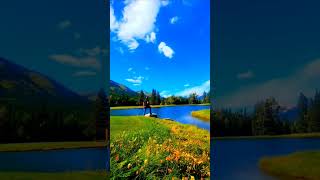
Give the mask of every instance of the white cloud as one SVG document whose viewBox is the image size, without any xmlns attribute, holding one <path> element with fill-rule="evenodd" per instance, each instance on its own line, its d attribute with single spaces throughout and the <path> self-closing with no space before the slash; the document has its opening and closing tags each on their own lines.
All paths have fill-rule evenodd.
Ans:
<svg viewBox="0 0 320 180">
<path fill-rule="evenodd" d="M 71 26 L 71 22 L 69 20 L 65 20 L 58 23 L 58 28 L 63 30 L 64 29 L 69 28 Z"/>
<path fill-rule="evenodd" d="M 134 84 L 141 84 L 144 79 L 144 77 L 140 76 L 132 78 L 125 79 L 125 80 Z"/>
<path fill-rule="evenodd" d="M 171 18 L 170 17 L 170 22 L 171 24 L 175 24 L 179 19 L 179 17 L 175 16 Z"/>
<path fill-rule="evenodd" d="M 76 32 L 74 34 L 74 39 L 77 39 L 75 40 L 80 39 L 81 36 L 80 33 Z"/>
<path fill-rule="evenodd" d="M 187 84 L 184 85 L 184 87 L 189 87 L 191 85 L 187 83 Z"/>
<path fill-rule="evenodd" d="M 135 86 L 140 86 L 142 84 L 132 84 Z"/>
<path fill-rule="evenodd" d="M 87 77 L 96 76 L 97 73 L 92 71 L 80 71 L 76 72 L 72 75 L 75 77 Z"/>
<path fill-rule="evenodd" d="M 125 0 L 125 6 L 122 12 L 122 17 L 119 21 L 115 16 L 114 11 L 111 4 L 110 11 L 110 30 L 115 33 L 116 33 L 118 40 L 127 45 L 130 50 L 133 51 L 139 46 L 139 42 L 136 40 L 143 40 L 151 42 L 154 42 L 156 37 L 154 32 L 157 16 L 161 6 L 165 6 L 168 5 L 168 1 L 162 0 Z"/>
<path fill-rule="evenodd" d="M 161 2 L 162 6 L 166 6 L 170 3 L 169 0 L 161 0 Z"/>
<path fill-rule="evenodd" d="M 253 85 L 238 89 L 232 93 L 227 96 L 223 97 L 218 97 L 217 102 L 218 106 L 231 107 L 252 107 L 258 101 L 262 100 L 271 96 L 276 98 L 282 106 L 283 105 L 289 107 L 295 106 L 297 102 L 297 98 L 300 92 L 302 92 L 309 97 L 314 95 L 315 90 L 320 87 L 317 82 L 320 77 L 320 59 L 318 59 L 305 65 L 302 69 L 299 70 L 294 73 L 284 77 L 277 78 L 271 79 L 261 83 Z"/>
<path fill-rule="evenodd" d="M 134 69 L 130 67 L 129 69 L 128 67 L 128 72 L 132 71 Z"/>
<path fill-rule="evenodd" d="M 145 67 L 145 70 L 150 70 L 150 68 L 149 67 Z"/>
<path fill-rule="evenodd" d="M 205 92 L 209 92 L 210 88 L 210 80 L 209 80 L 207 81 L 206 81 L 202 84 L 201 85 L 192 87 L 185 89 L 184 90 L 177 93 L 175 94 L 178 96 L 188 96 L 193 93 L 197 93 L 196 94 L 201 96 L 202 95 L 203 95 L 204 90 Z"/>
<path fill-rule="evenodd" d="M 87 67 L 91 68 L 100 69 L 100 64 L 97 58 L 93 57 L 78 57 L 66 54 L 54 54 L 49 56 L 49 59 L 53 60 L 62 64 L 64 64 L 77 67 Z"/>
<path fill-rule="evenodd" d="M 172 94 L 171 95 L 169 91 L 163 90 L 165 91 L 160 92 L 160 96 L 165 97 L 166 98 L 171 96 Z"/>
<path fill-rule="evenodd" d="M 167 57 L 171 59 L 173 56 L 174 52 L 170 47 L 165 44 L 167 43 L 161 42 L 158 47 L 159 52 L 162 53 Z"/>
<path fill-rule="evenodd" d="M 119 28 L 119 25 L 114 14 L 114 10 L 112 6 L 110 6 L 110 30 L 113 31 Z"/>
<path fill-rule="evenodd" d="M 150 42 L 155 43 L 156 37 L 156 33 L 155 32 L 151 32 L 150 35 L 147 35 L 145 40 L 147 40 L 145 41 L 149 43 Z"/>
<path fill-rule="evenodd" d="M 248 70 L 248 71 L 237 74 L 237 78 L 240 79 L 250 79 L 254 77 L 254 73 L 252 71 Z"/>
</svg>

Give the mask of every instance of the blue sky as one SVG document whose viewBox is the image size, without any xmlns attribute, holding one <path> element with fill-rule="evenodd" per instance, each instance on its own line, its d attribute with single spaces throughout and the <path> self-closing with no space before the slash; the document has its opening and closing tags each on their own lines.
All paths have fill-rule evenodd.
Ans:
<svg viewBox="0 0 320 180">
<path fill-rule="evenodd" d="M 102 64 L 106 59 L 107 50 L 106 49 L 107 42 L 106 40 L 108 24 L 106 22 L 108 15 L 108 11 L 103 1 L 70 0 L 66 1 L 62 0 L 48 1 L 35 0 L 25 1 L 12 0 L 14 1 L 1 1 L 0 6 L 0 20 L 1 24 L 0 33 L 0 56 L 31 69 L 47 75 L 73 90 L 80 93 L 95 92 L 103 85 L 102 77 L 103 73 Z"/>
<path fill-rule="evenodd" d="M 289 107 L 295 106 L 297 102 L 297 97 L 301 91 L 310 97 L 314 95 L 316 89 L 320 88 L 319 80 L 320 76 L 320 16 L 318 8 L 320 5 L 320 1 L 275 0 L 261 1 L 243 0 L 245 1 L 231 0 L 215 1 L 212 11 L 214 23 L 213 26 L 214 56 L 213 60 L 214 66 L 212 79 L 215 87 L 214 96 L 216 101 L 215 106 L 234 107 L 252 106 L 258 101 L 270 96 L 276 97 L 282 105 Z"/>
<path fill-rule="evenodd" d="M 142 0 L 115 1 L 111 1 L 110 18 L 110 28 L 111 32 L 110 53 L 111 79 L 125 85 L 134 90 L 144 90 L 150 92 L 153 88 L 159 91 L 163 96 L 174 95 L 187 95 L 192 92 L 201 94 L 205 91 L 209 91 L 210 83 L 210 0 L 152 0 L 148 1 Z"/>
</svg>

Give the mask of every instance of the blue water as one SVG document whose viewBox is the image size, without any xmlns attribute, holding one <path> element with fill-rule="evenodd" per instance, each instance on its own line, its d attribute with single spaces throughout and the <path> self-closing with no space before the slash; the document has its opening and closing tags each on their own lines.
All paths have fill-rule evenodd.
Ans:
<svg viewBox="0 0 320 180">
<path fill-rule="evenodd" d="M 89 148 L 85 149 L 72 149 L 60 150 L 40 151 L 18 152 L 0 152 L 0 171 L 26 171 L 49 172 L 74 171 L 89 170 L 105 170 L 109 167 L 109 163 L 108 152 L 107 148 Z"/>
<path fill-rule="evenodd" d="M 320 150 L 320 139 L 267 139 L 265 140 L 211 140 L 211 168 L 213 168 L 213 179 L 224 180 L 237 180 L 241 179 L 250 180 L 270 180 L 275 179 L 265 174 L 259 170 L 258 165 L 259 159 L 266 156 L 284 155 L 298 151 L 311 150 Z"/>
<path fill-rule="evenodd" d="M 193 106 L 187 105 L 185 106 L 172 106 L 156 108 L 152 108 L 152 113 L 156 113 L 157 114 L 159 118 L 169 118 L 181 123 L 186 124 L 191 124 L 207 130 L 210 130 L 210 123 L 198 119 L 191 116 L 191 112 L 193 111 L 205 109 L 209 109 L 209 106 Z M 141 109 L 133 109 L 115 110 L 111 110 L 111 115 L 114 116 L 130 116 L 143 115 L 144 111 L 144 110 L 140 108 Z M 149 113 L 149 109 L 148 108 L 147 113 Z"/>
</svg>

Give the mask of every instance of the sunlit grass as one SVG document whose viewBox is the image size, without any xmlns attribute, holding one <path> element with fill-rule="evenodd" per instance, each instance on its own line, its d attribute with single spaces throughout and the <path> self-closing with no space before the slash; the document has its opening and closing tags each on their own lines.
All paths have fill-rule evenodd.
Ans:
<svg viewBox="0 0 320 180">
<path fill-rule="evenodd" d="M 150 118 L 139 116 L 111 116 L 111 176 L 112 179 L 121 178 L 138 178 L 142 179 L 167 178 L 186 178 L 190 179 L 194 178 L 198 179 L 203 178 L 209 179 L 210 175 L 210 160 L 209 156 L 210 148 L 210 137 L 209 132 L 190 125 L 183 125 L 179 123 L 167 120 L 162 120 L 154 118 Z"/>
<path fill-rule="evenodd" d="M 281 179 L 303 179 L 316 180 L 320 179 L 320 151 L 312 151 L 308 152 L 299 152 L 291 154 L 286 156 L 268 157 L 262 158 L 259 163 L 260 168 L 267 173 Z"/>
<path fill-rule="evenodd" d="M 206 121 L 210 121 L 210 109 L 204 109 L 206 110 L 192 111 L 191 114 L 192 116 Z"/>
</svg>

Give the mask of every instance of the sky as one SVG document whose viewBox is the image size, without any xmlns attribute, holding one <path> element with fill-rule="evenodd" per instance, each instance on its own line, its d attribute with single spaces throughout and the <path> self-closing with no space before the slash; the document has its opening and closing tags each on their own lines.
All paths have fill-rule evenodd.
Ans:
<svg viewBox="0 0 320 180">
<path fill-rule="evenodd" d="M 320 88 L 319 80 L 320 76 L 320 16 L 318 8 L 320 5 L 320 1 L 275 0 L 261 1 L 245 0 L 241 1 L 235 0 L 217 0 L 213 6 L 212 12 L 213 16 L 213 32 L 212 36 L 213 44 L 213 57 L 212 62 L 215 66 L 212 70 L 214 75 L 211 79 L 215 88 L 214 93 L 214 101 L 216 107 L 251 107 L 258 101 L 271 96 L 277 98 L 280 104 L 289 108 L 296 106 L 299 93 L 302 92 L 309 97 L 313 96 L 316 90 Z"/>
<path fill-rule="evenodd" d="M 103 1 L 70 0 L 66 1 L 62 0 L 48 1 L 35 0 L 25 1 L 11 0 L 13 1 L 1 1 L 0 6 L 0 20 L 1 24 L 0 33 L 0 56 L 18 64 L 39 72 L 44 74 L 61 83 L 70 89 L 80 93 L 87 93 L 96 92 L 100 87 L 104 87 L 103 76 L 105 71 L 103 65 L 106 60 L 108 52 L 107 49 L 108 42 L 106 41 L 108 25 L 107 21 L 108 15 L 108 11 Z"/>
<path fill-rule="evenodd" d="M 210 88 L 210 0 L 137 0 L 124 0 L 126 1 L 112 0 L 110 6 L 110 72 L 111 79 L 119 83 L 123 84 L 136 91 L 143 90 L 149 92 L 154 88 L 164 97 L 172 95 L 188 96 L 190 93 L 195 92 L 200 96 L 204 91 L 208 92 Z"/>
</svg>

